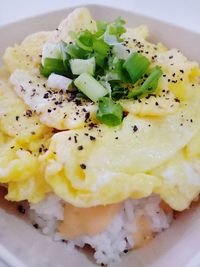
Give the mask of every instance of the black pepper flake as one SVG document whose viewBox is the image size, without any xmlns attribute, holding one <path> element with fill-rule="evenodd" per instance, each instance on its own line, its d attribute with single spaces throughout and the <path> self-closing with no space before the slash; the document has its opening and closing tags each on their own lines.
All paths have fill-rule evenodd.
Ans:
<svg viewBox="0 0 200 267">
<path fill-rule="evenodd" d="M 127 252 L 128 254 L 128 250 L 126 248 L 123 252 L 126 254 Z"/>
<path fill-rule="evenodd" d="M 49 98 L 49 94 L 47 93 L 45 93 L 43 97 L 45 99 Z"/>
<path fill-rule="evenodd" d="M 184 70 L 180 69 L 179 71 L 182 73 L 184 73 Z"/>
<path fill-rule="evenodd" d="M 69 142 L 71 139 L 71 137 L 68 137 Z"/>
<path fill-rule="evenodd" d="M 82 163 L 81 165 L 80 163 L 80 167 L 83 169 L 86 169 L 86 165 Z"/>
<path fill-rule="evenodd" d="M 25 92 L 26 91 L 22 85 L 20 85 L 21 92 Z"/>
<path fill-rule="evenodd" d="M 181 123 L 180 126 L 183 126 L 183 123 Z"/>
<path fill-rule="evenodd" d="M 170 57 L 169 55 L 169 59 L 172 59 L 173 58 L 172 54 Z"/>
<path fill-rule="evenodd" d="M 50 109 L 46 110 L 49 112 L 47 113 L 51 113 L 52 110 Z"/>
<path fill-rule="evenodd" d="M 155 102 L 155 105 L 158 106 L 160 104 L 157 102 Z"/>
<path fill-rule="evenodd" d="M 84 133 L 85 136 L 89 136 L 89 134 L 88 133 Z"/>
<path fill-rule="evenodd" d="M 133 132 L 139 131 L 138 130 L 138 128 L 135 124 L 133 127 L 132 125 Z"/>
<path fill-rule="evenodd" d="M 77 136 L 74 136 L 74 142 L 77 143 L 78 141 L 77 140 Z"/>
<path fill-rule="evenodd" d="M 80 106 L 81 104 L 81 100 L 77 99 L 74 100 L 74 101 L 77 106 Z"/>
<path fill-rule="evenodd" d="M 83 150 L 83 146 L 81 145 L 76 148 L 80 151 Z"/>
<path fill-rule="evenodd" d="M 19 213 L 24 214 L 25 214 L 26 211 L 24 207 L 22 206 L 24 205 L 18 205 L 17 210 L 18 208 Z"/>
<path fill-rule="evenodd" d="M 193 121 L 193 119 L 190 119 L 191 124 Z"/>
<path fill-rule="evenodd" d="M 11 146 L 10 149 L 14 149 L 14 146 Z"/>
<path fill-rule="evenodd" d="M 91 122 L 88 126 L 89 126 L 89 130 L 94 129 L 92 128 L 97 128 L 97 124 L 95 124 Z"/>
<path fill-rule="evenodd" d="M 90 136 L 90 140 L 92 141 L 96 140 L 96 137 L 92 136 Z"/>
<path fill-rule="evenodd" d="M 178 98 L 174 98 L 174 101 L 180 103 L 180 100 Z"/>
<path fill-rule="evenodd" d="M 31 117 L 32 115 L 32 111 L 30 110 L 26 110 L 26 116 Z"/>
<path fill-rule="evenodd" d="M 36 223 L 34 225 L 33 223 L 33 227 L 36 229 L 39 229 L 39 225 Z"/>
<path fill-rule="evenodd" d="M 17 122 L 19 120 L 19 116 L 17 116 L 15 118 Z"/>
<path fill-rule="evenodd" d="M 87 112 L 85 115 L 85 122 L 87 122 L 87 120 L 88 120 L 90 116 L 90 112 Z"/>
<path fill-rule="evenodd" d="M 115 137 L 116 140 L 120 139 L 118 138 L 120 137 Z"/>
</svg>

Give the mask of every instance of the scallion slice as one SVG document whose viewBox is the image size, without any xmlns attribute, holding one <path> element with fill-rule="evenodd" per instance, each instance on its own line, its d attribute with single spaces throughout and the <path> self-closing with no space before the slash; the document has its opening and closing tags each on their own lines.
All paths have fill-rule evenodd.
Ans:
<svg viewBox="0 0 200 267">
<path fill-rule="evenodd" d="M 87 73 L 93 76 L 94 75 L 95 67 L 95 58 L 93 57 L 89 59 L 72 59 L 70 60 L 70 64 L 71 70 L 74 75 L 79 75 L 83 73 Z"/>
<path fill-rule="evenodd" d="M 66 77 L 56 74 L 52 73 L 48 78 L 47 83 L 47 87 L 52 88 L 58 89 L 59 90 L 63 90 L 65 93 L 72 82 L 72 80 Z"/>
<path fill-rule="evenodd" d="M 81 48 L 84 50 L 89 51 L 93 51 L 93 36 L 91 32 L 87 30 L 81 32 L 77 35 L 75 35 L 76 44 Z"/>
<path fill-rule="evenodd" d="M 99 99 L 99 107 L 96 116 L 99 121 L 111 127 L 121 124 L 123 116 L 123 109 L 121 105 L 114 102 L 111 98 L 107 97 L 102 97 L 104 98 Z"/>
<path fill-rule="evenodd" d="M 123 66 L 128 72 L 130 76 L 133 83 L 136 83 L 142 76 L 146 71 L 150 64 L 149 60 L 144 56 L 136 52 L 134 53 L 132 53 L 125 62 Z"/>
<path fill-rule="evenodd" d="M 44 62 L 46 58 L 50 58 L 61 59 L 62 57 L 61 51 L 60 49 L 60 45 L 58 44 L 56 44 L 48 42 L 44 44 L 42 52 L 42 57 L 41 62 L 43 66 L 44 64 Z"/>
<path fill-rule="evenodd" d="M 64 76 L 66 75 L 66 70 L 62 59 L 49 58 L 45 58 L 44 63 L 44 65 L 41 65 L 40 68 L 40 72 L 43 76 L 47 77 L 52 73 L 58 74 Z"/>
<path fill-rule="evenodd" d="M 86 73 L 84 73 L 79 76 L 79 77 L 75 79 L 74 83 L 78 89 L 82 92 L 90 99 L 95 102 L 99 100 L 98 99 L 108 94 L 107 90 L 95 79 L 90 75 Z"/>
<path fill-rule="evenodd" d="M 146 80 L 145 81 L 140 88 L 133 90 L 128 94 L 128 98 L 138 98 L 148 94 L 149 93 L 156 90 L 158 83 L 159 79 L 162 75 L 162 70 L 160 66 L 157 66 L 153 68 L 150 74 Z"/>
<path fill-rule="evenodd" d="M 83 59 L 85 58 L 85 54 L 86 54 L 84 50 L 79 47 L 75 44 L 67 44 L 66 49 L 65 49 L 67 54 L 72 58 L 76 58 Z"/>
</svg>

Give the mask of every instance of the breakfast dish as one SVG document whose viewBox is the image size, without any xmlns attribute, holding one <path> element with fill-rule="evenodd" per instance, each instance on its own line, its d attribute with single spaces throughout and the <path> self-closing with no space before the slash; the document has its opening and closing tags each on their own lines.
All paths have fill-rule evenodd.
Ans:
<svg viewBox="0 0 200 267">
<path fill-rule="evenodd" d="M 200 70 L 197 62 L 188 60 L 178 49 L 168 49 L 162 43 L 154 44 L 148 41 L 148 30 L 146 26 L 140 26 L 136 28 L 126 28 L 124 20 L 120 17 L 110 22 L 94 21 L 86 8 L 75 9 L 54 31 L 36 33 L 29 36 L 19 45 L 7 48 L 3 57 L 4 64 L 0 71 L 0 182 L 7 192 L 5 198 L 11 202 L 19 202 L 19 212 L 26 212 L 33 226 L 55 240 L 65 242 L 67 249 L 83 248 L 88 244 L 93 250 L 94 258 L 98 264 L 105 265 L 120 260 L 120 256 L 132 249 L 144 246 L 160 232 L 170 227 L 175 212 L 187 210 L 193 201 L 197 199 L 200 192 L 200 155 L 199 151 L 200 137 L 200 89 L 199 82 Z"/>
</svg>

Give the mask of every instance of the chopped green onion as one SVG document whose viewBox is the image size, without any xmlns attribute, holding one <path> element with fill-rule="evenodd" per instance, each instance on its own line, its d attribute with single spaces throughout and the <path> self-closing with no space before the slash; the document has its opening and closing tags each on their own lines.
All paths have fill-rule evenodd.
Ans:
<svg viewBox="0 0 200 267">
<path fill-rule="evenodd" d="M 132 54 L 131 54 L 127 60 L 125 62 L 123 66 L 128 72 L 130 76 L 133 83 L 137 82 L 142 76 L 146 71 L 150 64 L 149 60 L 144 56 L 136 52 Z"/>
<path fill-rule="evenodd" d="M 93 44 L 93 48 L 95 52 L 101 54 L 102 56 L 107 57 L 110 50 L 110 46 L 106 43 L 105 43 L 103 39 L 99 39 L 97 40 L 98 39 L 94 40 Z"/>
<path fill-rule="evenodd" d="M 66 49 L 66 53 L 72 57 L 70 58 L 78 58 L 82 59 L 85 58 L 85 51 L 79 47 L 75 44 L 68 44 L 65 49 Z"/>
<path fill-rule="evenodd" d="M 109 76 L 111 80 L 113 76 L 113 80 L 117 80 L 119 81 L 126 82 L 130 81 L 130 77 L 128 73 L 123 67 L 125 61 L 122 59 L 116 58 L 118 57 L 113 57 L 112 59 L 111 57 L 108 63 L 109 67 L 108 77 Z"/>
<path fill-rule="evenodd" d="M 104 57 L 105 56 L 95 52 L 94 54 L 96 63 L 96 65 L 102 68 L 103 70 L 105 68 L 106 62 L 106 58 Z"/>
<path fill-rule="evenodd" d="M 81 32 L 77 35 L 75 35 L 75 40 L 77 45 L 84 50 L 89 51 L 93 51 L 93 35 L 90 31 L 86 30 Z"/>
<path fill-rule="evenodd" d="M 119 17 L 117 19 L 107 25 L 104 35 L 104 41 L 110 45 L 114 45 L 122 41 L 122 39 L 120 38 L 123 33 L 127 31 L 126 30 L 123 26 L 125 23 L 126 22 Z"/>
<path fill-rule="evenodd" d="M 56 74 L 52 73 L 48 78 L 47 83 L 47 87 L 62 90 L 63 90 L 65 93 L 70 85 L 71 85 L 72 81 L 72 80 L 66 77 Z"/>
<path fill-rule="evenodd" d="M 113 84 L 111 84 L 112 86 L 112 94 L 111 92 L 112 99 L 116 101 L 117 100 L 123 99 L 128 97 L 127 96 L 129 91 L 126 87 L 123 87 L 123 85 L 118 83 L 117 83 Z"/>
<path fill-rule="evenodd" d="M 47 77 L 52 73 L 58 74 L 64 76 L 66 76 L 66 70 L 62 59 L 49 58 L 45 58 L 44 63 L 44 65 L 41 65 L 40 68 L 40 72 L 43 76 Z"/>
<path fill-rule="evenodd" d="M 68 44 L 63 41 L 62 41 L 58 44 L 60 45 L 60 49 L 63 61 L 63 62 L 67 60 L 69 60 L 69 56 L 66 52 L 66 47 L 67 49 Z"/>
<path fill-rule="evenodd" d="M 67 52 L 66 54 L 66 49 L 68 45 L 68 44 L 63 41 L 61 41 L 60 44 L 60 49 L 62 57 L 64 67 L 65 67 L 67 75 L 70 78 L 72 78 L 72 75 L 69 64 L 70 56 Z"/>
<path fill-rule="evenodd" d="M 95 102 L 99 100 L 98 99 L 104 96 L 108 93 L 106 89 L 96 80 L 90 75 L 86 73 L 84 73 L 79 76 L 79 77 L 75 79 L 74 83 L 78 89 L 82 92 L 89 98 L 93 101 Z"/>
<path fill-rule="evenodd" d="M 151 92 L 156 90 L 158 83 L 159 79 L 162 75 L 162 70 L 160 66 L 157 66 L 153 68 L 149 76 L 145 81 L 140 88 L 133 90 L 128 94 L 128 98 L 138 98 L 147 94 Z"/>
<path fill-rule="evenodd" d="M 97 20 L 96 23 L 97 28 L 97 32 L 95 34 L 96 37 L 100 37 L 101 36 L 105 33 L 106 29 L 106 28 L 108 24 L 107 22 Z"/>
<path fill-rule="evenodd" d="M 95 71 L 95 58 L 93 57 L 89 59 L 72 59 L 70 60 L 70 64 L 71 70 L 74 75 L 79 75 L 83 73 L 87 73 L 93 76 Z"/>
<path fill-rule="evenodd" d="M 61 59 L 62 57 L 60 47 L 60 45 L 58 44 L 50 43 L 48 42 L 44 44 L 42 52 L 42 59 L 41 61 L 43 66 L 44 64 L 45 58 L 50 58 Z"/>
<path fill-rule="evenodd" d="M 123 116 L 123 109 L 121 105 L 116 103 L 110 98 L 106 97 L 101 97 L 103 98 L 99 99 L 99 108 L 96 115 L 97 119 L 101 122 L 109 126 L 116 126 L 120 124 L 121 124 Z"/>
</svg>

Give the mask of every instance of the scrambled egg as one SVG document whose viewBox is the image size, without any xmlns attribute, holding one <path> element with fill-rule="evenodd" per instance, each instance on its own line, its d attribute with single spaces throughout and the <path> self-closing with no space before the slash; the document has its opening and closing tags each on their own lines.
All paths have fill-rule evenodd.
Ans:
<svg viewBox="0 0 200 267">
<path fill-rule="evenodd" d="M 139 101 L 127 100 L 121 100 L 120 103 L 128 114 L 121 125 L 114 128 L 110 128 L 97 122 L 95 116 L 97 108 L 95 104 L 74 100 L 72 95 L 47 88 L 46 79 L 40 76 L 38 70 L 41 59 L 42 48 L 45 42 L 50 41 L 57 42 L 61 40 L 70 41 L 69 30 L 78 31 L 83 28 L 92 31 L 96 31 L 96 24 L 87 9 L 76 9 L 68 18 L 61 23 L 56 31 L 37 33 L 26 38 L 22 43 L 6 50 L 4 57 L 4 68 L 0 74 L 0 183 L 6 184 L 8 188 L 8 194 L 6 198 L 13 201 L 18 201 L 26 199 L 31 202 L 38 202 L 49 192 L 53 192 L 66 201 L 76 206 L 83 207 L 89 207 L 101 204 L 105 205 L 119 202 L 130 197 L 141 198 L 156 193 L 175 210 L 185 210 L 200 192 L 200 87 L 198 83 L 200 72 L 198 64 L 188 60 L 176 49 L 169 50 L 161 44 L 153 44 L 147 41 L 148 31 L 145 26 L 127 30 L 122 37 L 128 42 L 126 46 L 142 53 L 151 60 L 152 66 L 160 65 L 165 73 L 159 82 L 158 92 Z"/>
</svg>

